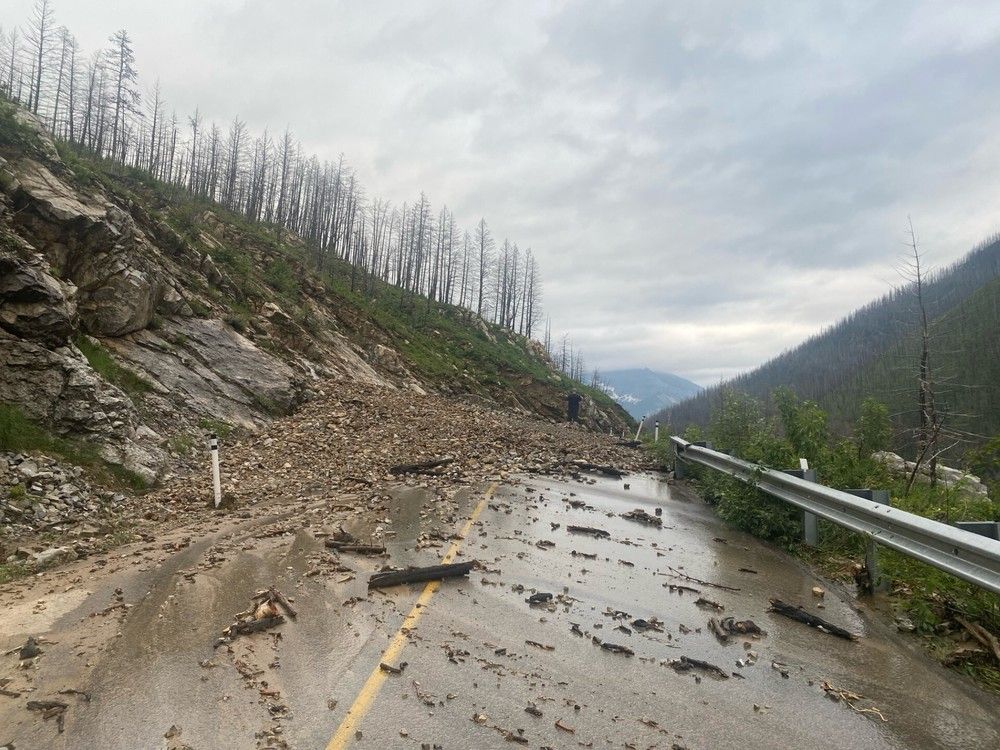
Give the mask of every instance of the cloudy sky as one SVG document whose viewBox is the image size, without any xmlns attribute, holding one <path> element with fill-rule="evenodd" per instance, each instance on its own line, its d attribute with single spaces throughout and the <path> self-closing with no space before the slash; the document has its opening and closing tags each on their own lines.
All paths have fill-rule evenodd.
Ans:
<svg viewBox="0 0 1000 750">
<path fill-rule="evenodd" d="M 225 122 L 238 114 L 256 130 L 292 128 L 308 150 L 332 158 L 343 151 L 370 193 L 402 203 L 426 191 L 435 204 L 447 203 L 469 229 L 482 214 L 496 234 L 533 248 L 542 266 L 546 309 L 556 330 L 568 332 L 593 367 L 645 366 L 676 372 L 705 385 L 772 357 L 898 282 L 894 271 L 909 213 L 931 262 L 944 266 L 1000 227 L 1000 4 L 944 2 L 549 2 L 249 0 L 55 0 L 56 16 L 91 50 L 122 26 L 133 36 L 144 85 L 159 77 L 169 104 L 183 114 L 198 106 L 209 119 Z M 5 26 L 26 19 L 33 0 L 0 0 Z"/>
</svg>

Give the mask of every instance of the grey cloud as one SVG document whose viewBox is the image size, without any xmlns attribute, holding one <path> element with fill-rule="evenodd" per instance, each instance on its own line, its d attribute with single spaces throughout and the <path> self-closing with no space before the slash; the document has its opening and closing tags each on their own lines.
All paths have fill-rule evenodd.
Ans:
<svg viewBox="0 0 1000 750">
<path fill-rule="evenodd" d="M 1000 12 L 981 3 L 778 2 L 474 2 L 435 0 L 419 3 L 238 0 L 177 0 L 168 13 L 160 0 L 135 0 L 125 6 L 93 0 L 57 0 L 57 14 L 91 49 L 122 25 L 131 30 L 146 83 L 159 75 L 167 97 L 183 116 L 196 105 L 220 123 L 239 113 L 254 129 L 292 127 L 307 149 L 329 159 L 343 151 L 370 193 L 402 203 L 425 191 L 436 204 L 447 203 L 468 228 L 484 215 L 496 234 L 532 248 L 542 265 L 546 307 L 557 331 L 568 331 L 593 366 L 650 365 L 709 382 L 769 358 L 885 290 L 911 212 L 934 262 L 945 265 L 997 228 L 996 168 L 1000 157 Z M 33 0 L 10 0 L 12 18 L 25 18 Z"/>
</svg>

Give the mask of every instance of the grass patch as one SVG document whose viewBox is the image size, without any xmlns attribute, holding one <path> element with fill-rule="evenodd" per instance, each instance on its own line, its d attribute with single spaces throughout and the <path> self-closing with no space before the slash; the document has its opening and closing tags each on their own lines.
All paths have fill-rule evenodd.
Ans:
<svg viewBox="0 0 1000 750">
<path fill-rule="evenodd" d="M 138 491 L 146 489 L 146 483 L 139 475 L 121 466 L 107 462 L 101 457 L 97 446 L 90 443 L 63 438 L 55 435 L 28 417 L 15 405 L 0 403 L 0 450 L 18 453 L 37 451 L 59 457 L 73 464 L 83 467 L 97 483 L 120 488 L 126 488 Z"/>
<path fill-rule="evenodd" d="M 4 584 L 17 579 L 27 576 L 31 571 L 29 566 L 22 562 L 12 562 L 10 563 L 0 563 L 0 584 Z"/>
<path fill-rule="evenodd" d="M 118 387 L 133 397 L 139 397 L 153 389 L 152 385 L 146 380 L 135 373 L 119 364 L 107 350 L 96 341 L 84 335 L 80 335 L 74 342 L 87 359 L 91 367 L 107 381 Z"/>
<path fill-rule="evenodd" d="M 198 427 L 209 433 L 215 434 L 221 440 L 225 440 L 232 434 L 235 428 L 227 422 L 220 420 L 208 418 L 199 419 Z"/>
</svg>

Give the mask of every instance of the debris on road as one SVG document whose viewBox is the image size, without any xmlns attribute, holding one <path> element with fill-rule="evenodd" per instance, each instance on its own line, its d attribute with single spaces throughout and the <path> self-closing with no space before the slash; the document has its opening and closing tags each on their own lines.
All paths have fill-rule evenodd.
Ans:
<svg viewBox="0 0 1000 750">
<path fill-rule="evenodd" d="M 568 733 L 575 734 L 575 728 L 565 724 L 563 724 L 561 720 L 557 719 L 554 724 L 555 727 L 563 731 Z"/>
<path fill-rule="evenodd" d="M 717 602 L 703 597 L 701 597 L 695 601 L 695 605 L 704 608 L 713 609 L 717 611 L 724 611 L 724 606 Z"/>
<path fill-rule="evenodd" d="M 368 588 L 384 588 L 407 583 L 415 583 L 468 575 L 476 564 L 475 560 L 458 563 L 411 568 L 400 570 L 392 570 L 375 573 L 370 576 L 368 583 Z"/>
<path fill-rule="evenodd" d="M 408 664 L 408 662 L 400 662 L 398 667 L 383 662 L 379 662 L 379 669 L 383 672 L 395 675 L 401 675 Z"/>
<path fill-rule="evenodd" d="M 842 702 L 858 713 L 877 716 L 883 722 L 888 722 L 888 720 L 880 710 L 874 706 L 864 707 L 860 707 L 855 704 L 859 701 L 864 700 L 864 696 L 856 693 L 832 686 L 828 681 L 822 681 L 821 687 L 829 698 L 837 702 Z"/>
<path fill-rule="evenodd" d="M 622 654 L 628 656 L 634 655 L 634 651 L 628 647 L 623 645 L 607 642 L 600 642 L 600 647 L 604 650 L 614 653 Z"/>
<path fill-rule="evenodd" d="M 285 622 L 285 617 L 277 611 L 279 606 L 287 612 L 292 619 L 298 616 L 288 599 L 273 587 L 259 592 L 252 597 L 252 606 L 247 610 L 236 615 L 233 623 L 226 628 L 215 642 L 215 647 L 231 642 L 241 635 L 245 635 L 270 629 Z"/>
<path fill-rule="evenodd" d="M 543 644 L 539 642 L 532 640 L 527 640 L 526 638 L 525 642 L 526 644 L 542 650 L 549 651 L 554 651 L 555 647 L 551 645 Z"/>
<path fill-rule="evenodd" d="M 23 646 L 18 649 L 18 658 L 23 661 L 34 658 L 42 654 L 43 652 L 38 645 L 38 641 L 33 637 L 29 636 Z"/>
<path fill-rule="evenodd" d="M 331 540 L 327 540 L 324 545 L 339 552 L 353 553 L 364 555 L 371 555 L 373 556 L 386 554 L 386 549 L 384 545 L 364 544 L 343 544 L 335 542 Z"/>
<path fill-rule="evenodd" d="M 685 656 L 682 656 L 677 659 L 669 660 L 665 664 L 678 672 L 687 672 L 693 670 L 704 672 L 718 679 L 729 679 L 730 674 L 718 666 L 709 662 Z"/>
<path fill-rule="evenodd" d="M 798 621 L 827 633 L 846 640 L 858 640 L 858 635 L 809 613 L 798 607 L 786 603 L 778 599 L 771 599 L 769 611 L 777 613 L 794 620 Z"/>
<path fill-rule="evenodd" d="M 566 528 L 567 532 L 577 534 L 588 535 L 597 538 L 610 538 L 610 533 L 606 530 L 594 527 L 581 526 L 577 525 L 567 525 Z"/>
<path fill-rule="evenodd" d="M 764 631 L 751 620 L 744 620 L 738 621 L 733 617 L 726 617 L 719 620 L 713 617 L 708 620 L 708 627 L 722 643 L 727 643 L 731 636 L 750 636 L 755 638 L 766 636 L 766 632 Z"/>
<path fill-rule="evenodd" d="M 732 592 L 740 592 L 741 588 L 710 582 L 696 578 L 672 567 L 668 566 L 669 574 L 661 574 L 664 575 L 670 575 L 674 577 L 704 586 Z"/>
<path fill-rule="evenodd" d="M 531 704 L 524 708 L 526 713 L 536 717 L 542 717 L 543 713 L 535 704 Z"/>
<path fill-rule="evenodd" d="M 627 473 L 610 465 L 603 465 L 591 463 L 580 459 L 570 461 L 568 465 L 583 471 L 594 473 L 617 479 L 624 477 Z"/>
<path fill-rule="evenodd" d="M 393 475 L 412 474 L 420 474 L 436 476 L 443 473 L 439 470 L 455 461 L 454 457 L 444 457 L 420 462 L 396 465 L 389 468 L 389 473 Z"/>
<path fill-rule="evenodd" d="M 662 518 L 648 513 L 639 507 L 629 512 L 620 514 L 621 517 L 629 520 L 633 520 L 646 525 L 658 527 L 662 527 L 663 522 Z"/>
<path fill-rule="evenodd" d="M 64 730 L 65 712 L 69 705 L 61 701 L 51 700 L 32 700 L 27 702 L 26 707 L 29 711 L 39 711 L 44 721 L 54 717 L 56 718 L 58 731 L 61 734 Z"/>
<path fill-rule="evenodd" d="M 553 597 L 553 594 L 548 592 L 536 592 L 525 599 L 525 602 L 529 603 L 529 605 L 535 605 L 546 604 L 552 601 Z"/>
<path fill-rule="evenodd" d="M 818 586 L 814 586 L 811 590 L 813 596 L 819 598 L 823 598 L 825 595 L 825 590 Z"/>
</svg>

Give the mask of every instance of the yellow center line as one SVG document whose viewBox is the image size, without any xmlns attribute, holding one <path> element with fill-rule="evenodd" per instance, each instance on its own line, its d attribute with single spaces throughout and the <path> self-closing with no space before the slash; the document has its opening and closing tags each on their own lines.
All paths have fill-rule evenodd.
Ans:
<svg viewBox="0 0 1000 750">
<path fill-rule="evenodd" d="M 388 675 L 376 664 L 327 746 L 327 750 L 341 750 L 354 735 L 355 730 L 361 720 L 370 709 Z M 407 642 L 407 633 L 416 625 L 434 594 L 440 586 L 440 579 L 427 583 L 415 604 L 406 617 L 392 640 L 381 656 L 379 663 L 392 663 L 397 659 Z M 493 483 L 486 491 L 459 533 L 459 538 L 454 541 L 441 559 L 442 564 L 450 563 L 458 553 L 463 542 L 492 495 L 499 487 L 499 483 Z"/>
</svg>

